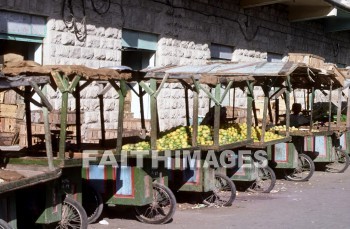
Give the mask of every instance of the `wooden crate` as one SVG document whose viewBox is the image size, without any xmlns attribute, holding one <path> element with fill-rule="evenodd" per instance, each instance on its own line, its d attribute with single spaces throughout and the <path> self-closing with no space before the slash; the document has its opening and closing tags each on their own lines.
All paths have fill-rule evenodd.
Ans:
<svg viewBox="0 0 350 229">
<path fill-rule="evenodd" d="M 299 63 L 304 63 L 314 68 L 322 68 L 324 64 L 325 59 L 319 56 L 311 54 L 305 53 L 289 53 L 289 56 L 288 61 Z"/>
<path fill-rule="evenodd" d="M 16 131 L 17 127 L 17 119 L 13 118 L 0 118 L 0 132 L 10 132 L 14 133 Z"/>
<path fill-rule="evenodd" d="M 12 142 L 13 138 L 15 134 L 16 133 L 10 132 L 1 132 L 0 135 L 0 145 L 5 146 L 10 146 Z"/>
<path fill-rule="evenodd" d="M 17 116 L 17 107 L 18 109 L 17 105 L 9 104 L 0 104 L 0 117 L 9 118 L 16 118 Z"/>
</svg>

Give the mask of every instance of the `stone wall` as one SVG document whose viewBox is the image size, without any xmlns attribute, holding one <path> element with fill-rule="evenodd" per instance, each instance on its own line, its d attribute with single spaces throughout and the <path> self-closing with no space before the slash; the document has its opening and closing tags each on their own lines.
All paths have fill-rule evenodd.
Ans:
<svg viewBox="0 0 350 229">
<path fill-rule="evenodd" d="M 81 41 L 70 31 L 66 28 L 61 16 L 61 11 L 63 0 L 2 0 L 0 4 L 0 9 L 47 16 L 47 36 L 44 40 L 44 53 L 43 60 L 44 64 L 80 64 L 96 68 L 121 64 L 121 46 L 122 28 L 158 34 L 159 38 L 156 59 L 156 66 L 192 64 L 204 64 L 210 57 L 210 47 L 211 43 L 227 45 L 234 47 L 232 61 L 255 61 L 266 60 L 268 52 L 285 55 L 290 52 L 306 52 L 325 57 L 326 62 L 340 63 L 350 65 L 350 45 L 349 32 L 325 33 L 322 24 L 316 21 L 311 21 L 292 23 L 288 21 L 288 10 L 286 6 L 276 4 L 268 6 L 246 9 L 240 9 L 238 0 L 222 0 L 218 1 L 206 0 L 174 0 L 170 1 L 160 0 L 112 0 L 110 11 L 104 15 L 100 15 L 93 11 L 90 1 L 86 1 L 86 9 L 87 35 L 85 41 Z M 185 113 L 183 88 L 179 85 L 167 85 L 160 95 L 159 107 L 160 127 L 164 129 L 185 123 L 184 115 Z M 83 126 L 83 134 L 86 129 L 99 127 L 99 103 L 96 91 L 101 90 L 101 86 L 93 84 L 81 92 L 82 106 L 85 116 Z M 115 129 L 117 124 L 118 105 L 117 94 L 111 89 L 106 95 L 104 120 L 107 129 Z M 200 114 L 204 115 L 209 106 L 209 99 L 201 93 Z M 50 99 L 56 109 L 60 109 L 60 94 L 51 90 Z M 80 1 L 73 1 L 73 7 L 77 15 L 77 20 L 82 20 Z M 246 106 L 242 92 L 236 103 L 242 107 Z M 75 110 L 75 104 L 71 99 L 69 110 Z"/>
</svg>

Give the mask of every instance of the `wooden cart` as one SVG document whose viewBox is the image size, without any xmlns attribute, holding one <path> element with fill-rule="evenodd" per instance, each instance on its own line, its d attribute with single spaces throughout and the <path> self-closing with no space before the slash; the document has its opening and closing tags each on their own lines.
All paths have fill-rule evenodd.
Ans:
<svg viewBox="0 0 350 229">
<path fill-rule="evenodd" d="M 82 66 L 60 66 L 52 72 L 52 76 L 58 89 L 62 95 L 61 123 L 58 138 L 58 158 L 64 161 L 66 167 L 74 167 L 78 170 L 69 172 L 77 175 L 82 190 L 82 204 L 87 213 L 89 223 L 97 221 L 102 213 L 104 205 L 115 206 L 135 206 L 136 210 L 137 218 L 144 222 L 151 223 L 165 223 L 171 219 L 175 211 L 175 207 L 176 203 L 172 193 L 168 188 L 158 183 L 153 183 L 151 173 L 147 167 L 137 167 L 134 158 L 129 156 L 122 158 L 120 154 L 123 142 L 123 130 L 124 107 L 127 90 L 127 81 L 131 81 L 136 77 L 136 73 L 128 69 L 92 69 Z M 83 143 L 81 140 L 80 103 L 80 92 L 93 82 L 103 85 L 103 89 L 98 93 L 100 100 L 100 109 L 102 140 L 96 144 Z M 115 141 L 105 139 L 105 133 L 103 107 L 104 95 L 112 88 L 117 91 L 119 104 L 117 138 Z M 67 148 L 67 117 L 69 98 L 69 94 L 73 94 L 75 98 L 76 116 L 76 142 L 70 144 Z M 165 200 L 158 196 L 165 196 Z M 123 160 L 128 160 L 124 164 Z M 70 74 L 66 73 L 70 70 Z M 104 160 L 108 157 L 108 161 Z M 159 205 L 160 201 L 163 205 Z"/>
<path fill-rule="evenodd" d="M 30 73 L 26 71 L 26 62 L 22 62 L 20 67 L 4 68 L 0 78 L 0 91 L 13 90 L 19 95 L 24 97 L 26 117 L 28 147 L 22 148 L 15 146 L 7 146 L 1 147 L 0 151 L 1 167 L 0 173 L 4 182 L 0 184 L 0 210 L 1 228 L 33 228 L 37 224 L 49 225 L 56 224 L 62 228 L 67 228 L 71 226 L 76 226 L 80 228 L 87 228 L 87 217 L 85 211 L 77 200 L 78 190 L 73 192 L 73 183 L 77 181 L 76 176 L 70 174 L 73 168 L 67 168 L 63 166 L 64 164 L 63 160 L 54 159 L 52 149 L 49 122 L 48 117 L 52 107 L 46 96 L 46 86 L 50 81 L 50 72 L 42 72 L 42 67 L 35 67 L 34 71 Z M 30 102 L 42 107 L 44 119 L 44 148 L 41 144 L 34 145 L 32 141 L 31 127 L 31 115 Z M 33 99 L 34 93 L 37 93 L 41 100 L 40 102 Z"/>
<path fill-rule="evenodd" d="M 312 158 L 314 162 L 321 165 L 325 165 L 327 171 L 334 172 L 344 172 L 347 168 L 349 164 L 349 156 L 339 146 L 339 137 L 345 135 L 346 128 L 342 126 L 340 121 L 342 92 L 344 80 L 343 75 L 339 72 L 335 66 L 325 66 L 321 69 L 311 67 L 307 65 L 291 74 L 291 82 L 293 89 L 303 89 L 308 98 L 309 98 L 306 103 L 306 108 L 310 113 L 310 122 L 309 126 L 301 127 L 296 131 L 291 132 L 292 141 L 299 153 L 305 154 Z M 327 117 L 319 117 L 315 118 L 314 106 L 314 102 L 316 90 L 320 91 L 326 96 L 328 96 L 328 104 Z M 332 92 L 335 90 L 338 91 L 337 125 L 332 122 L 332 103 L 334 102 L 332 98 Z M 316 121 L 320 121 L 324 125 L 317 125 Z"/>
<path fill-rule="evenodd" d="M 192 118 L 190 121 L 189 101 L 187 96 L 185 97 L 186 109 L 186 123 L 188 127 L 192 119 L 191 143 L 190 155 L 180 155 L 180 158 L 170 157 L 168 162 L 169 174 L 169 184 L 172 190 L 186 192 L 200 192 L 204 194 L 204 203 L 225 206 L 230 206 L 235 197 L 236 188 L 232 182 L 226 175 L 224 165 L 214 166 L 204 166 L 208 164 L 208 156 L 212 155 L 218 162 L 223 151 L 231 150 L 230 152 L 252 142 L 251 135 L 252 106 L 248 106 L 247 119 L 248 124 L 244 138 L 238 139 L 231 142 L 226 142 L 222 141 L 220 134 L 222 126 L 226 120 L 220 120 L 222 103 L 231 88 L 238 87 L 245 88 L 250 86 L 251 77 L 246 74 L 238 76 L 233 76 L 227 72 L 232 66 L 232 64 L 214 63 L 202 66 L 190 66 L 168 67 L 151 69 L 147 69 L 146 79 L 150 77 L 151 85 L 156 85 L 156 81 L 160 82 L 159 88 L 146 88 L 142 82 L 141 86 L 145 87 L 146 91 L 152 95 L 157 95 L 165 82 L 172 83 L 182 83 L 186 96 L 191 89 L 193 96 L 193 107 Z M 200 91 L 204 92 L 215 105 L 211 108 L 213 112 L 213 117 L 211 121 L 212 135 L 208 144 L 201 144 L 200 136 L 198 118 L 198 105 L 199 101 L 198 96 Z M 185 163 L 180 161 L 187 157 L 191 159 Z M 248 95 L 248 104 L 251 104 L 252 98 Z M 199 152 L 201 154 L 194 158 L 195 152 Z M 153 139 L 156 139 L 156 132 L 153 132 Z M 232 152 L 226 156 L 232 158 Z M 156 111 L 156 106 L 150 108 Z M 215 92 L 210 92 L 213 88 Z M 152 124 L 156 127 L 156 122 Z M 151 146 L 156 148 L 156 145 Z M 175 165 L 180 164 L 180 166 Z"/>
</svg>

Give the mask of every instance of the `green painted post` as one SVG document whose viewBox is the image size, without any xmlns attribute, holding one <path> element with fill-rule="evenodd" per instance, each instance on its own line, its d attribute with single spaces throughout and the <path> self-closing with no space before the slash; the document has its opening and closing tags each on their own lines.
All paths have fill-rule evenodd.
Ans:
<svg viewBox="0 0 350 229">
<path fill-rule="evenodd" d="M 198 95 L 199 93 L 198 88 L 196 85 L 193 90 L 193 120 L 192 141 L 192 146 L 194 147 L 198 145 L 197 143 L 198 125 L 198 101 L 199 103 Z"/>
<path fill-rule="evenodd" d="M 217 146 L 219 145 L 219 137 L 220 121 L 221 109 L 221 105 L 216 103 L 215 102 L 214 115 L 214 145 Z M 221 84 L 219 83 L 218 83 L 215 88 L 215 99 L 218 101 L 220 101 Z"/>
<path fill-rule="evenodd" d="M 68 104 L 68 98 L 69 92 L 67 91 L 63 91 L 62 94 L 62 104 L 60 116 L 60 130 L 59 149 L 59 159 L 64 159 L 65 157 L 65 153 L 66 137 L 67 131 L 66 133 L 67 123 Z"/>
<path fill-rule="evenodd" d="M 120 89 L 118 90 L 119 98 L 119 104 L 118 119 L 118 123 L 117 142 L 117 149 L 116 147 L 117 152 L 121 152 L 122 147 L 123 129 L 124 111 L 125 98 L 127 93 L 127 86 L 125 80 L 121 80 L 120 83 Z"/>
<path fill-rule="evenodd" d="M 155 150 L 156 149 L 157 131 L 157 97 L 156 97 L 153 95 L 151 95 L 150 98 L 151 117 L 151 149 Z M 150 79 L 150 87 L 152 91 L 156 92 L 157 88 L 156 80 L 154 79 Z"/>
<path fill-rule="evenodd" d="M 252 139 L 252 117 L 253 99 L 254 99 L 253 94 L 253 90 L 254 84 L 253 82 L 249 82 L 247 81 L 248 88 L 247 95 L 247 135 L 248 139 Z"/>
<path fill-rule="evenodd" d="M 310 116 L 310 129 L 309 127 L 310 132 L 312 131 L 313 123 L 313 109 L 314 101 L 315 93 L 315 89 L 316 88 L 312 87 L 311 92 L 311 100 L 309 104 L 310 104 L 310 111 L 311 109 Z"/>
</svg>

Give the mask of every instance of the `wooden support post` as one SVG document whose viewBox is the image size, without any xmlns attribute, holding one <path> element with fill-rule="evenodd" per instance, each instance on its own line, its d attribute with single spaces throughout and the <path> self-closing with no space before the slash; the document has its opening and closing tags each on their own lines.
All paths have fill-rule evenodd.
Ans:
<svg viewBox="0 0 350 229">
<path fill-rule="evenodd" d="M 275 100 L 275 125 L 278 125 L 279 119 L 279 100 L 277 97 Z"/>
<path fill-rule="evenodd" d="M 192 135 L 192 146 L 195 147 L 199 144 L 197 144 L 198 126 L 198 117 L 199 97 L 198 99 L 199 92 L 199 88 L 196 84 L 193 91 L 193 121 L 192 128 L 193 126 Z"/>
<path fill-rule="evenodd" d="M 80 86 L 81 85 L 77 84 L 75 92 L 75 103 L 76 108 L 75 112 L 76 116 L 76 136 L 77 146 L 79 150 L 81 147 L 81 113 L 80 108 L 81 110 L 80 97 Z"/>
<path fill-rule="evenodd" d="M 338 91 L 338 100 L 337 115 L 337 125 L 335 126 L 340 127 L 341 120 L 342 106 L 342 88 L 339 88 Z"/>
<path fill-rule="evenodd" d="M 273 122 L 273 117 L 271 104 L 271 100 L 269 98 L 268 101 L 268 109 L 269 119 L 272 124 Z"/>
<path fill-rule="evenodd" d="M 98 95 L 100 107 L 100 116 L 101 132 L 101 145 L 103 146 L 105 143 L 105 131 L 104 114 L 104 109 L 103 94 L 99 94 L 101 95 Z M 118 121 L 119 123 L 119 120 Z"/>
<path fill-rule="evenodd" d="M 188 89 L 184 84 L 183 87 L 184 85 L 185 99 L 185 103 L 186 119 L 186 125 L 189 126 L 190 126 L 190 119 L 189 106 L 188 93 Z"/>
<path fill-rule="evenodd" d="M 286 114 L 286 119 L 285 117 L 286 125 L 286 136 L 289 137 L 290 135 L 290 131 L 289 133 L 290 127 L 290 97 L 290 93 L 292 90 L 290 80 L 290 75 L 288 75 L 286 81 L 287 90 L 285 92 L 285 96 Z M 293 92 L 295 92 L 294 90 Z M 295 100 L 294 101 L 295 103 Z"/>
<path fill-rule="evenodd" d="M 309 129 L 311 133 L 313 126 L 313 111 L 314 101 L 315 93 L 315 89 L 316 88 L 312 87 L 311 92 L 311 100 L 310 98 L 311 102 L 307 104 L 311 105 L 310 106 L 310 127 Z"/>
<path fill-rule="evenodd" d="M 64 91 L 63 93 L 62 91 L 62 101 L 60 117 L 60 130 L 59 149 L 59 156 L 58 158 L 63 160 L 65 157 L 66 136 L 67 122 L 68 104 L 68 97 L 69 93 L 68 91 Z"/>
<path fill-rule="evenodd" d="M 252 139 L 252 115 L 253 103 L 254 97 L 253 93 L 254 83 L 252 82 L 247 82 L 248 87 L 247 94 L 247 137 L 249 140 Z"/>
<path fill-rule="evenodd" d="M 217 146 L 219 145 L 219 135 L 220 123 L 221 109 L 221 105 L 219 104 L 215 104 L 214 113 L 214 145 Z M 222 84 L 218 83 L 215 88 L 215 98 L 218 102 L 220 99 L 221 85 Z"/>
<path fill-rule="evenodd" d="M 140 105 L 141 125 L 142 130 L 145 131 L 146 129 L 145 120 L 144 107 L 143 100 L 144 92 L 141 86 L 139 84 L 139 95 Z"/>
<path fill-rule="evenodd" d="M 267 121 L 268 101 L 269 103 L 268 93 L 265 88 L 264 90 L 263 88 L 265 96 L 264 99 L 263 116 L 262 124 L 261 137 L 260 142 L 264 142 L 266 129 Z"/>
<path fill-rule="evenodd" d="M 104 84 L 102 90 L 98 95 L 100 107 L 100 116 L 101 134 L 101 145 L 103 146 L 105 143 L 106 137 L 105 139 L 106 130 L 105 132 L 104 114 L 104 103 L 103 96 L 113 87 L 115 88 L 117 92 L 121 89 L 120 88 L 114 81 L 109 81 L 111 82 L 104 87 Z"/>
<path fill-rule="evenodd" d="M 67 76 L 61 76 L 61 74 L 60 73 L 56 71 L 52 71 L 51 73 L 54 80 L 57 86 L 61 92 L 62 94 L 62 100 L 60 118 L 60 124 L 59 149 L 58 158 L 62 160 L 66 159 L 65 158 L 65 153 L 67 128 L 67 124 L 68 102 L 68 97 L 69 93 L 71 93 L 74 88 L 71 84 L 69 87 L 69 80 Z M 78 83 L 80 78 L 81 77 L 76 75 L 73 81 L 74 81 L 75 87 Z"/>
<path fill-rule="evenodd" d="M 258 119 L 257 114 L 256 105 L 254 97 L 253 96 L 252 110 L 253 108 L 254 120 L 255 126 L 258 126 Z"/>
<path fill-rule="evenodd" d="M 293 92 L 293 102 L 296 103 L 297 102 L 296 97 L 296 93 L 294 89 Z"/>
<path fill-rule="evenodd" d="M 45 139 L 46 155 L 48 159 L 48 166 L 50 171 L 53 171 L 54 169 L 53 161 L 52 142 L 50 128 L 49 117 L 48 108 L 44 106 L 42 107 L 44 124 Z M 47 91 L 47 85 L 44 85 L 42 90 L 42 94 L 46 99 Z"/>
<path fill-rule="evenodd" d="M 233 88 L 233 93 L 232 106 L 232 110 L 233 114 L 232 117 L 234 121 L 235 115 L 235 100 L 236 92 L 236 88 Z"/>
<path fill-rule="evenodd" d="M 332 113 L 332 93 L 333 87 L 332 82 L 331 82 L 329 94 L 329 109 L 328 124 L 328 131 L 332 130 L 331 129 L 331 125 L 332 121 L 331 123 Z"/>
<path fill-rule="evenodd" d="M 310 98 L 312 91 L 311 93 L 310 89 L 306 89 L 306 96 L 307 94 L 306 99 L 306 106 L 307 104 L 306 109 L 308 111 L 310 111 L 311 108 L 309 107 L 311 106 L 310 102 Z"/>
<path fill-rule="evenodd" d="M 52 111 L 53 110 L 52 106 L 46 97 L 40 89 L 38 85 L 33 81 L 29 81 L 29 83 L 37 94 L 38 94 L 41 100 L 42 105 L 46 106 L 49 111 Z"/>
<path fill-rule="evenodd" d="M 28 147 L 31 147 L 32 145 L 32 137 L 31 120 L 31 111 L 30 107 L 31 91 L 30 87 L 25 87 L 25 95 L 24 99 L 25 105 L 26 121 L 27 137 L 27 143 Z"/>
<path fill-rule="evenodd" d="M 125 80 L 120 80 L 120 90 L 118 90 L 119 98 L 119 102 L 118 121 L 117 142 L 117 144 L 116 148 L 117 152 L 121 152 L 122 148 L 123 130 L 124 111 L 125 97 L 126 99 L 127 91 L 127 86 Z"/>
<path fill-rule="evenodd" d="M 157 113 L 157 97 L 156 97 L 152 95 L 150 97 L 151 119 L 151 149 L 154 150 L 156 149 L 156 143 L 158 130 L 157 129 L 157 118 L 158 120 Z M 155 79 L 150 79 L 150 89 L 155 92 L 157 89 L 157 84 Z"/>
</svg>

